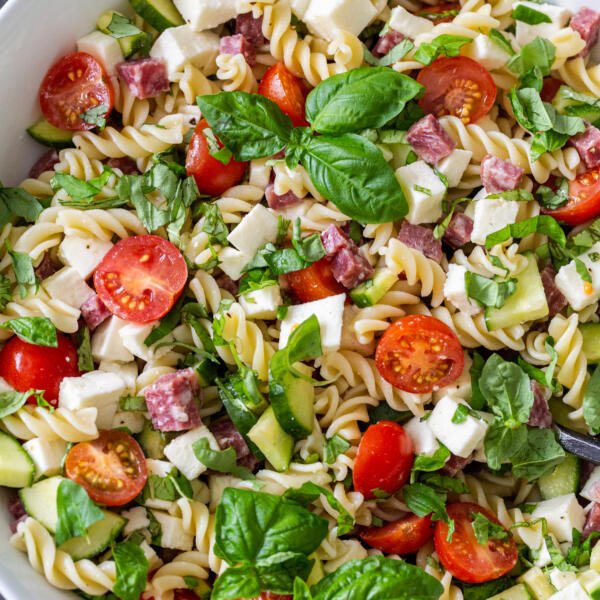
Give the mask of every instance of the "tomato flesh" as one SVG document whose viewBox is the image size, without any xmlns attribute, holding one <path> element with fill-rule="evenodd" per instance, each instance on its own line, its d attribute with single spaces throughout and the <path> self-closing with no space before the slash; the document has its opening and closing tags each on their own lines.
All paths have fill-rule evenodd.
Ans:
<svg viewBox="0 0 600 600">
<path fill-rule="evenodd" d="M 458 117 L 466 124 L 475 122 L 489 112 L 495 101 L 497 90 L 496 86 L 489 72 L 477 62 L 467 57 L 459 56 L 455 57 L 440 57 L 420 71 L 416 80 L 425 87 L 425 93 L 419 101 L 419 105 L 426 113 L 430 113 L 438 117 L 449 115 Z"/>
<path fill-rule="evenodd" d="M 491 539 L 485 544 L 479 544 L 475 536 L 472 524 L 474 513 L 481 513 L 491 521 L 499 525 L 501 524 L 492 513 L 477 504 L 460 502 L 447 505 L 446 509 L 449 516 L 455 522 L 455 530 L 450 541 L 447 540 L 448 532 L 448 525 L 442 521 L 438 521 L 435 526 L 434 539 L 435 548 L 441 563 L 453 576 L 462 581 L 469 583 L 481 583 L 500 578 L 512 570 L 518 559 L 517 545 L 511 535 L 505 540 Z"/>
<path fill-rule="evenodd" d="M 443 3 L 436 6 L 432 6 L 424 8 L 418 13 L 418 16 L 426 18 L 436 24 L 447 22 L 451 22 L 459 13 L 460 5 L 453 2 L 446 3 Z"/>
<path fill-rule="evenodd" d="M 94 284 L 99 297 L 111 312 L 122 319 L 139 323 L 147 323 L 164 316 L 171 308 L 181 293 L 187 281 L 187 268 L 184 258 L 176 247 L 168 241 L 156 235 L 142 235 L 123 239 L 113 246 L 98 266 L 94 274 Z"/>
<path fill-rule="evenodd" d="M 91 499 L 106 506 L 120 506 L 131 501 L 142 491 L 147 479 L 147 469 L 144 453 L 135 439 L 123 431 L 115 430 L 100 431 L 99 437 L 93 441 L 81 442 L 71 448 L 65 461 L 65 472 L 67 477 L 84 487 Z"/>
<path fill-rule="evenodd" d="M 292 74 L 283 63 L 277 63 L 267 70 L 260 83 L 258 89 L 258 93 L 268 98 L 277 104 L 284 113 L 290 117 L 294 126 L 308 126 L 305 116 L 305 106 L 307 91 L 305 86 L 302 80 Z"/>
<path fill-rule="evenodd" d="M 456 335 L 449 327 L 434 317 L 423 315 L 410 315 L 397 320 L 387 329 L 378 344 L 375 357 L 376 365 L 383 378 L 397 388 L 412 393 L 428 393 L 454 382 L 461 374 L 464 367 L 464 356 L 461 344 Z"/>
<path fill-rule="evenodd" d="M 433 527 L 431 515 L 422 517 L 412 514 L 403 518 L 380 527 L 370 527 L 363 530 L 360 534 L 361 539 L 369 545 L 385 553 L 403 555 L 415 553 L 433 538 Z"/>
<path fill-rule="evenodd" d="M 414 447 L 411 439 L 401 425 L 391 421 L 381 421 L 373 425 L 369 426 L 361 438 L 354 464 L 353 477 L 354 488 L 362 494 L 367 499 L 372 499 L 377 496 L 375 490 L 379 490 L 391 495 L 399 490 L 409 479 L 414 459 Z"/>
<path fill-rule="evenodd" d="M 286 274 L 286 277 L 295 296 L 300 302 L 308 302 L 325 298 L 331 296 L 346 292 L 346 289 L 339 283 L 334 278 L 327 258 L 323 258 L 304 269 Z"/>
<path fill-rule="evenodd" d="M 77 348 L 69 339 L 61 333 L 57 334 L 58 344 L 56 348 L 31 344 L 16 337 L 11 338 L 0 351 L 0 375 L 14 388 L 18 391 L 24 392 L 30 389 L 44 390 L 44 399 L 54 406 L 58 405 L 59 385 L 64 377 L 79 377 Z M 33 396 L 27 400 L 33 404 L 37 403 Z"/>
<path fill-rule="evenodd" d="M 75 52 L 67 55 L 58 60 L 47 72 L 41 84 L 39 92 L 39 103 L 45 118 L 53 125 L 59 128 L 73 130 L 91 130 L 97 125 L 85 121 L 82 116 L 86 111 L 97 106 L 103 105 L 107 108 L 102 116 L 106 117 L 112 110 L 114 103 L 114 94 L 112 86 L 101 64 L 92 55 L 82 52 Z"/>
</svg>

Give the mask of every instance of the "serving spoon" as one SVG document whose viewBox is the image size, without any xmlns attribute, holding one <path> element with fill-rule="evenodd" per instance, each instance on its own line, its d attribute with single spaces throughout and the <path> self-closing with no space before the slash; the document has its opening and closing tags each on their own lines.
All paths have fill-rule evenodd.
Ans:
<svg viewBox="0 0 600 600">
<path fill-rule="evenodd" d="M 559 443 L 564 449 L 578 457 L 596 464 L 600 464 L 600 439 L 571 430 L 555 423 L 553 428 L 557 435 Z"/>
</svg>

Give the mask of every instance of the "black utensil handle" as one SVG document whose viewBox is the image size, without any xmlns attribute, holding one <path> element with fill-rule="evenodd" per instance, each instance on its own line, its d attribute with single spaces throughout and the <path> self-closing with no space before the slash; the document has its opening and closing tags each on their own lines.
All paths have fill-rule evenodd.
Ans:
<svg viewBox="0 0 600 600">
<path fill-rule="evenodd" d="M 556 431 L 560 445 L 569 452 L 581 458 L 600 465 L 600 440 L 588 435 L 582 434 L 555 424 L 553 429 Z"/>
</svg>

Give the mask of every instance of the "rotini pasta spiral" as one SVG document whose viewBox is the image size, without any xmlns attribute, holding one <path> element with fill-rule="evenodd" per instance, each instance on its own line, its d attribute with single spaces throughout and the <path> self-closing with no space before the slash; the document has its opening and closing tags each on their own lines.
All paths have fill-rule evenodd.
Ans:
<svg viewBox="0 0 600 600">
<path fill-rule="evenodd" d="M 257 88 L 257 82 L 252 69 L 248 64 L 242 54 L 222 54 L 217 57 L 217 64 L 218 68 L 217 75 L 218 79 L 224 82 L 222 87 L 226 91 L 243 91 L 249 93 L 256 92 Z"/>
</svg>

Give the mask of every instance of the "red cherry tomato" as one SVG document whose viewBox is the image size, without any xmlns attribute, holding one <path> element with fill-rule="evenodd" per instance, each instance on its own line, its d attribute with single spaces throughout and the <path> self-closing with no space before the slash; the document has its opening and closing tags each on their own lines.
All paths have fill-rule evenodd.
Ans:
<svg viewBox="0 0 600 600">
<path fill-rule="evenodd" d="M 377 369 L 384 379 L 401 390 L 413 393 L 429 393 L 439 388 L 449 385 L 461 375 L 464 365 L 464 356 L 461 344 L 456 335 L 447 325 L 433 317 L 422 315 L 410 315 L 397 320 L 387 329 L 378 344 L 375 357 Z"/>
<path fill-rule="evenodd" d="M 550 210 L 544 208 L 542 212 L 551 216 L 560 221 L 572 226 L 578 225 L 587 221 L 597 216 L 600 212 L 600 167 L 595 167 L 577 176 L 573 181 L 569 182 L 569 198 L 566 204 L 556 209 Z M 554 186 L 547 182 L 550 188 Z"/>
<path fill-rule="evenodd" d="M 243 179 L 248 163 L 236 161 L 232 158 L 226 165 L 211 156 L 207 140 L 203 131 L 210 128 L 207 121 L 203 118 L 197 125 L 190 141 L 186 158 L 186 168 L 187 174 L 194 177 L 199 190 L 203 194 L 218 196 L 237 184 Z M 219 147 L 224 146 L 218 139 Z"/>
<path fill-rule="evenodd" d="M 287 274 L 287 279 L 296 298 L 301 302 L 308 302 L 343 293 L 347 290 L 334 279 L 329 262 L 326 258 L 323 258 L 304 269 Z"/>
<path fill-rule="evenodd" d="M 79 377 L 77 349 L 67 337 L 61 334 L 57 334 L 58 344 L 57 348 L 35 345 L 14 337 L 6 343 L 0 352 L 0 375 L 15 389 L 22 392 L 31 389 L 44 390 L 44 397 L 53 407 L 57 405 L 60 383 L 64 377 Z M 28 402 L 35 404 L 35 400 L 32 396 Z"/>
<path fill-rule="evenodd" d="M 373 490 L 380 490 L 389 494 L 395 493 L 408 481 L 414 459 L 414 447 L 411 439 L 400 424 L 390 421 L 381 421 L 368 427 L 361 439 L 354 464 L 353 477 L 354 488 L 361 493 L 367 500 L 376 497 Z"/>
<path fill-rule="evenodd" d="M 362 540 L 369 545 L 386 553 L 404 555 L 415 553 L 433 538 L 434 531 L 431 516 L 422 517 L 412 514 L 403 518 L 380 527 L 370 527 L 364 530 L 359 534 Z"/>
<path fill-rule="evenodd" d="M 481 583 L 499 578 L 511 571 L 518 559 L 517 545 L 511 535 L 505 540 L 491 539 L 485 544 L 479 544 L 476 538 L 472 524 L 474 513 L 480 513 L 493 522 L 500 525 L 500 523 L 492 513 L 477 504 L 461 502 L 447 505 L 446 509 L 449 516 L 455 522 L 455 531 L 448 542 L 448 525 L 442 521 L 436 522 L 434 537 L 435 548 L 441 563 L 453 576 L 462 581 L 469 583 Z"/>
<path fill-rule="evenodd" d="M 176 247 L 168 241 L 156 235 L 144 235 L 125 238 L 114 245 L 98 266 L 94 274 L 94 286 L 100 298 L 112 313 L 125 320 L 141 323 L 146 323 L 160 318 L 169 311 L 181 293 L 187 281 L 187 268 L 184 258 Z"/>
<path fill-rule="evenodd" d="M 543 81 L 543 86 L 540 95 L 541 99 L 545 102 L 551 103 L 559 89 L 563 84 L 563 82 L 553 77 L 546 77 Z"/>
<path fill-rule="evenodd" d="M 277 104 L 282 111 L 290 117 L 294 126 L 307 126 L 308 123 L 305 118 L 305 106 L 307 90 L 302 80 L 292 74 L 283 63 L 277 63 L 268 69 L 264 75 L 258 87 L 258 93 L 268 98 Z"/>
<path fill-rule="evenodd" d="M 84 121 L 82 115 L 88 110 L 97 106 L 104 105 L 106 109 L 102 116 L 106 117 L 111 112 L 114 102 L 114 94 L 112 86 L 101 64 L 92 55 L 82 52 L 76 52 L 65 56 L 58 60 L 47 72 L 40 87 L 39 94 L 40 106 L 45 118 L 53 125 L 62 129 L 77 130 L 89 130 L 94 128 L 95 124 Z"/>
<path fill-rule="evenodd" d="M 417 79 L 425 88 L 425 93 L 419 101 L 420 107 L 427 113 L 431 113 L 437 117 L 448 115 L 457 116 L 466 124 L 475 122 L 489 112 L 494 103 L 497 91 L 496 86 L 489 72 L 477 62 L 467 57 L 459 56 L 455 57 L 440 57 L 419 72 Z"/>
<path fill-rule="evenodd" d="M 147 479 L 146 459 L 141 448 L 135 439 L 123 431 L 115 430 L 101 431 L 97 439 L 76 444 L 70 449 L 65 462 L 65 472 L 67 477 L 84 487 L 91 499 L 106 506 L 120 506 L 131 501 L 142 491 Z"/>
<path fill-rule="evenodd" d="M 173 598 L 175 600 L 198 600 L 199 597 L 191 590 L 187 589 L 178 589 L 174 591 Z"/>
<path fill-rule="evenodd" d="M 459 14 L 460 5 L 453 2 L 447 2 L 434 6 L 430 6 L 422 9 L 418 14 L 418 16 L 426 18 L 430 20 L 435 24 L 450 22 Z"/>
</svg>

